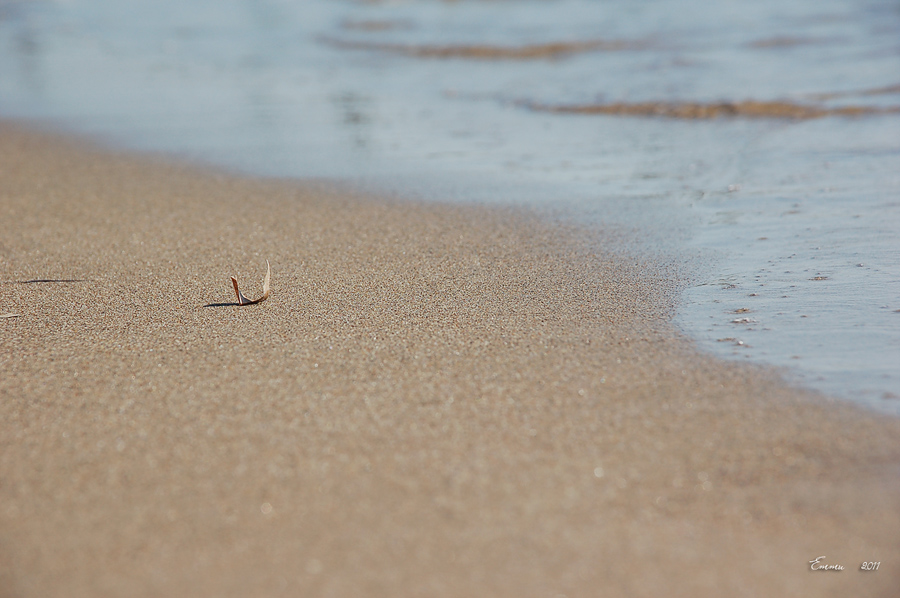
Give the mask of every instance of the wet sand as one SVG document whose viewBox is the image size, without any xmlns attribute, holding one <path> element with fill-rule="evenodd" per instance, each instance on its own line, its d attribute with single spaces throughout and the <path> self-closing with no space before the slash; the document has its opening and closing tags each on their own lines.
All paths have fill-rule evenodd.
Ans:
<svg viewBox="0 0 900 598">
<path fill-rule="evenodd" d="M 570 55 L 588 52 L 635 50 L 646 48 L 648 44 L 643 41 L 607 40 L 562 41 L 516 46 L 503 46 L 480 44 L 418 45 L 360 41 L 342 39 L 322 38 L 321 42 L 344 49 L 394 53 L 423 58 L 434 58 L 443 59 L 456 58 L 478 60 L 537 60 L 558 59 Z"/>
<path fill-rule="evenodd" d="M 108 153 L 4 123 L 0 128 L 0 313 L 21 314 L 0 321 L 0 596 L 822 596 L 891 596 L 900 582 L 900 423 L 784 386 L 772 371 L 721 362 L 696 352 L 668 321 L 685 273 L 670 265 L 629 256 L 618 248 L 621 231 L 585 231 L 521 212 L 364 198 L 325 185 L 244 179 L 157 160 Z M 230 276 L 237 276 L 248 297 L 260 294 L 266 259 L 272 264 L 272 297 L 259 305 L 236 307 Z M 845 571 L 810 571 L 809 561 L 822 555 Z M 862 561 L 881 561 L 878 572 L 859 572 Z"/>
<path fill-rule="evenodd" d="M 822 118 L 831 116 L 856 117 L 900 113 L 900 106 L 879 107 L 867 106 L 852 106 L 830 107 L 800 104 L 786 101 L 763 101 L 748 100 L 736 102 L 702 103 L 696 102 L 653 102 L 562 105 L 552 105 L 527 102 L 519 102 L 524 106 L 532 110 L 568 114 L 590 114 L 645 117 L 660 117 L 691 120 L 698 119 L 733 118 L 768 119 L 787 119 L 802 120 Z"/>
</svg>

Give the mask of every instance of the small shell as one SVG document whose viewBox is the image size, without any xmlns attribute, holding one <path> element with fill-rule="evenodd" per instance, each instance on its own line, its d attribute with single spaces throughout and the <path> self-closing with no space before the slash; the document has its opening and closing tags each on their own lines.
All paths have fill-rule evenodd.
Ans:
<svg viewBox="0 0 900 598">
<path fill-rule="evenodd" d="M 256 304 L 266 300 L 269 296 L 270 291 L 269 287 L 270 281 L 270 268 L 268 260 L 266 260 L 267 270 L 264 281 L 263 290 L 263 294 L 260 298 L 253 300 L 246 298 L 239 289 L 238 283 L 235 277 L 231 278 L 236 295 L 238 303 L 240 306 L 247 305 Z"/>
</svg>

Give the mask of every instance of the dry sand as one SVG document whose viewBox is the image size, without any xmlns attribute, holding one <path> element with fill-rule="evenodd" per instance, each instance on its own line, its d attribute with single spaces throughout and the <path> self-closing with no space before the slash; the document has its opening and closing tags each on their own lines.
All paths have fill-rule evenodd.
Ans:
<svg viewBox="0 0 900 598">
<path fill-rule="evenodd" d="M 22 315 L 0 320 L 0 591 L 2 597 L 509 596 L 892 596 L 900 584 L 900 423 L 786 387 L 771 371 L 721 362 L 697 352 L 669 321 L 678 272 L 613 250 L 612 231 L 595 234 L 505 210 L 359 198 L 321 185 L 258 181 L 98 150 L 3 123 L 0 127 L 0 312 Z M 261 305 L 236 307 L 229 277 L 237 274 L 247 296 L 259 293 L 267 259 L 272 263 L 272 296 Z M 810 571 L 809 560 L 822 555 L 845 571 Z M 861 561 L 881 561 L 877 572 L 859 572 Z"/>
</svg>

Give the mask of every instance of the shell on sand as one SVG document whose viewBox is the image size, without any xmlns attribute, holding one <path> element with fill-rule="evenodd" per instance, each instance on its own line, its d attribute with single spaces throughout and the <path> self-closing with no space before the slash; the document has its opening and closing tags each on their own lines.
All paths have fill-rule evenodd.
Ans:
<svg viewBox="0 0 900 598">
<path fill-rule="evenodd" d="M 236 277 L 231 277 L 232 282 L 239 306 L 248 305 L 260 303 L 268 298 L 270 291 L 269 287 L 270 281 L 270 268 L 268 260 L 266 260 L 267 268 L 263 286 L 263 295 L 257 299 L 253 300 L 249 299 L 243 295 L 239 289 L 238 283 Z"/>
</svg>

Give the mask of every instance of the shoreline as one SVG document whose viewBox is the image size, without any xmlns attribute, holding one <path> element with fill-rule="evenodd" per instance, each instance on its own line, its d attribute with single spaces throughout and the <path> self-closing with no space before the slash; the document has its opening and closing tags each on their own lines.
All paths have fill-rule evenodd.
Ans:
<svg viewBox="0 0 900 598">
<path fill-rule="evenodd" d="M 246 178 L 106 150 L 0 121 L 0 311 L 23 314 L 0 322 L 0 440 L 0 584 L 10 596 L 227 595 L 641 595 L 711 596 L 733 594 L 887 596 L 900 580 L 899 508 L 900 422 L 786 386 L 770 369 L 721 361 L 701 352 L 670 323 L 677 279 L 662 265 L 606 251 L 600 238 L 508 208 L 457 206 L 357 197 L 327 185 Z M 272 296 L 262 304 L 236 308 L 229 278 L 236 275 L 248 296 L 259 292 L 267 258 L 272 264 Z M 808 561 L 822 555 L 847 571 L 810 573 Z M 862 561 L 882 561 L 876 576 L 855 570 Z"/>
</svg>

